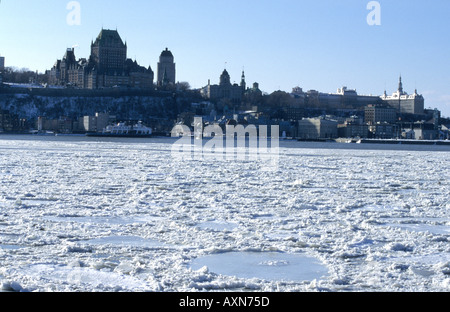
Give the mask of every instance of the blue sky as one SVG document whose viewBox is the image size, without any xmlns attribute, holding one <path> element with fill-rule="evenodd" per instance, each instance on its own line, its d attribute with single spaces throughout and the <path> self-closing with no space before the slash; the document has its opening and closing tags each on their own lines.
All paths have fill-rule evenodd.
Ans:
<svg viewBox="0 0 450 312">
<path fill-rule="evenodd" d="M 369 0 L 238 0 L 189 0 L 155 1 L 79 0 L 81 24 L 73 26 L 67 24 L 67 16 L 71 11 L 66 8 L 69 0 L 2 0 L 0 4 L 0 55 L 6 56 L 6 66 L 24 67 L 42 72 L 63 56 L 66 48 L 76 45 L 76 58 L 89 57 L 91 40 L 95 39 L 101 29 L 117 29 L 128 45 L 128 57 L 135 59 L 143 66 L 150 66 L 155 70 L 161 51 L 167 47 L 173 52 L 177 66 L 177 80 L 189 82 L 194 89 L 204 86 L 209 81 L 217 83 L 225 65 L 233 81 L 240 82 L 241 69 L 245 69 L 248 84 L 258 82 L 263 91 L 270 93 L 276 90 L 290 91 L 298 85 L 305 90 L 315 89 L 324 92 L 334 92 L 342 86 L 357 90 L 359 94 L 381 94 L 386 90 L 388 94 L 395 91 L 401 73 L 406 93 L 413 93 L 415 88 L 424 95 L 426 107 L 437 108 L 450 118 L 450 39 L 450 0 L 421 1 L 413 0 L 379 0 L 381 8 L 381 26 L 370 26 L 367 22 Z"/>
</svg>

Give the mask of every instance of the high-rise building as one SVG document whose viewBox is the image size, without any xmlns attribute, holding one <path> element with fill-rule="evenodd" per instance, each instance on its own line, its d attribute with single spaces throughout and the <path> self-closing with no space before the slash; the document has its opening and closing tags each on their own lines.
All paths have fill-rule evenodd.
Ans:
<svg viewBox="0 0 450 312">
<path fill-rule="evenodd" d="M 161 54 L 159 59 L 157 71 L 158 70 L 157 76 L 158 74 L 157 82 L 158 86 L 163 86 L 176 83 L 176 65 L 174 61 L 174 57 L 171 51 L 166 48 Z"/>
<path fill-rule="evenodd" d="M 91 59 L 96 65 L 98 74 L 112 75 L 123 74 L 127 57 L 127 45 L 122 40 L 117 30 L 110 30 L 102 29 L 95 42 L 91 42 Z"/>
<path fill-rule="evenodd" d="M 93 63 L 93 72 L 94 70 L 97 79 L 95 88 L 112 87 L 116 85 L 128 85 L 128 76 L 125 72 L 125 64 L 127 57 L 127 45 L 122 40 L 117 30 L 110 30 L 102 29 L 95 42 L 91 42 L 91 51 L 90 62 Z"/>
</svg>

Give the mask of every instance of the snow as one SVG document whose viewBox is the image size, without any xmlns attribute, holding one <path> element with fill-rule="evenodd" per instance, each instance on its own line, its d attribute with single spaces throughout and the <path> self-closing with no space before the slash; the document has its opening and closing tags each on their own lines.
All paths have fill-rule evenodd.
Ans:
<svg viewBox="0 0 450 312">
<path fill-rule="evenodd" d="M 321 143 L 281 142 L 278 171 L 266 171 L 258 161 L 205 159 L 180 162 L 171 158 L 172 139 L 129 140 L 65 137 L 1 136 L 0 144 L 0 291 L 230 291 L 429 291 L 448 292 L 450 288 L 449 208 L 450 176 L 448 165 L 448 148 L 410 146 L 392 147 Z"/>
</svg>

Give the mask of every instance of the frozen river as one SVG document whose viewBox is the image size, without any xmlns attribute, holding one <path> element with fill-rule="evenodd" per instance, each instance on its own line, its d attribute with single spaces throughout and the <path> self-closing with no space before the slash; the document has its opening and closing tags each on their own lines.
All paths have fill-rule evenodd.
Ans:
<svg viewBox="0 0 450 312">
<path fill-rule="evenodd" d="M 278 170 L 266 171 L 260 161 L 206 159 L 186 161 L 173 159 L 171 152 L 173 139 L 124 140 L 65 137 L 0 136 L 0 289 L 7 291 L 266 291 L 399 291 L 450 292 L 450 200 L 449 147 L 419 146 L 406 147 L 327 143 L 280 142 Z"/>
</svg>

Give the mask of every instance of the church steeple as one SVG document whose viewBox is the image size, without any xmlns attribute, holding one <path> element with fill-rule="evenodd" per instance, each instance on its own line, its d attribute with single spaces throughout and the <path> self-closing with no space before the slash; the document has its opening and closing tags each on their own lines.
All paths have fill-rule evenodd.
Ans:
<svg viewBox="0 0 450 312">
<path fill-rule="evenodd" d="M 400 74 L 399 83 L 398 92 L 401 94 L 403 94 L 403 89 L 402 78 Z"/>
<path fill-rule="evenodd" d="M 240 85 L 243 91 L 245 91 L 246 87 L 245 74 L 243 69 L 241 79 L 241 83 Z"/>
</svg>

